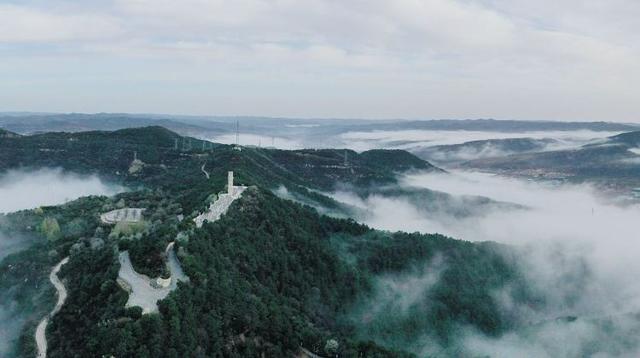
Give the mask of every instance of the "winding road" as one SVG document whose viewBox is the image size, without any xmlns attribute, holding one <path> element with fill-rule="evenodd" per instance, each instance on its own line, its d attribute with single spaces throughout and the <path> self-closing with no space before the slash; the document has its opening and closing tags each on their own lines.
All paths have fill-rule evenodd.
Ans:
<svg viewBox="0 0 640 358">
<path fill-rule="evenodd" d="M 210 174 L 205 169 L 206 163 L 205 163 L 201 166 L 201 170 L 205 175 L 207 179 L 210 179 Z"/>
<path fill-rule="evenodd" d="M 165 298 L 169 293 L 177 288 L 177 281 L 189 282 L 189 278 L 184 273 L 177 258 L 174 248 L 174 242 L 170 242 L 165 251 L 168 260 L 167 264 L 171 274 L 169 287 L 154 287 L 150 278 L 135 271 L 131 263 L 128 251 L 120 252 L 119 259 L 121 265 L 119 273 L 119 280 L 123 281 L 129 289 L 129 297 L 125 307 L 131 307 L 138 306 L 142 308 L 144 313 L 158 312 L 157 302 Z"/>
<path fill-rule="evenodd" d="M 35 337 L 37 345 L 38 354 L 37 355 L 38 358 L 45 358 L 47 353 L 46 328 L 50 318 L 54 316 L 59 311 L 67 297 L 67 291 L 63 284 L 60 280 L 57 275 L 60 270 L 62 265 L 66 264 L 69 260 L 69 257 L 66 257 L 57 264 L 52 270 L 49 277 L 51 282 L 57 290 L 58 300 L 56 305 L 52 311 L 46 316 L 42 320 L 38 325 L 35 333 Z"/>
</svg>

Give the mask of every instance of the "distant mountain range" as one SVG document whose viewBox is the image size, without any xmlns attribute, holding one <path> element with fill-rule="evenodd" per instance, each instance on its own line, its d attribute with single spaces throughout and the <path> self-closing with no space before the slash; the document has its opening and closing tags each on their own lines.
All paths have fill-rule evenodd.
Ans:
<svg viewBox="0 0 640 358">
<path fill-rule="evenodd" d="M 452 120 L 377 120 L 355 119 L 305 119 L 238 116 L 187 116 L 152 114 L 135 114 L 113 113 L 83 114 L 79 113 L 61 114 L 0 112 L 0 127 L 21 134 L 28 134 L 41 132 L 62 131 L 72 132 L 92 130 L 108 130 L 155 125 L 163 126 L 183 134 L 193 135 L 197 133 L 216 134 L 234 132 L 236 120 L 241 123 L 243 132 L 270 135 L 285 135 L 289 133 L 304 133 L 309 136 L 342 133 L 353 131 L 417 130 L 515 132 L 538 131 L 569 131 L 580 130 L 603 131 L 629 131 L 638 130 L 640 126 L 633 124 L 606 122 L 573 122 L 476 119 Z"/>
<path fill-rule="evenodd" d="M 428 146 L 422 146 L 410 149 L 412 153 L 423 159 L 433 161 L 437 163 L 448 163 L 448 164 L 482 158 L 486 158 L 501 157 L 506 155 L 522 153 L 538 152 L 554 146 L 560 145 L 558 140 L 550 138 L 537 139 L 531 138 L 508 138 L 506 139 L 495 139 L 471 141 L 459 144 Z"/>
<path fill-rule="evenodd" d="M 594 143 L 586 144 L 578 148 L 542 152 L 513 154 L 499 157 L 474 159 L 460 165 L 465 168 L 488 171 L 514 175 L 520 175 L 534 177 L 564 179 L 578 181 L 616 180 L 618 185 L 625 183 L 632 186 L 640 185 L 640 130 L 609 137 Z"/>
</svg>

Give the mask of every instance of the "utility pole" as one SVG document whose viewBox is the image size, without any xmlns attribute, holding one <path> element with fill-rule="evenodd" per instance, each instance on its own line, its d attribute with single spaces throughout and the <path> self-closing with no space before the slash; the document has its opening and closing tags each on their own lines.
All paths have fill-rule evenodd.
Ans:
<svg viewBox="0 0 640 358">
<path fill-rule="evenodd" d="M 237 120 L 236 123 L 236 146 L 239 146 L 239 120 Z"/>
</svg>

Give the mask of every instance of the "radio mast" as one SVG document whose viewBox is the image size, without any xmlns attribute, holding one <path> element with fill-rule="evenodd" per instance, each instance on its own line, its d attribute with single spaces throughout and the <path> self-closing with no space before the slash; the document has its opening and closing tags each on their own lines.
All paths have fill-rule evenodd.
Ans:
<svg viewBox="0 0 640 358">
<path fill-rule="evenodd" d="M 236 140 L 235 142 L 236 146 L 239 146 L 239 120 L 237 120 L 236 123 Z"/>
</svg>

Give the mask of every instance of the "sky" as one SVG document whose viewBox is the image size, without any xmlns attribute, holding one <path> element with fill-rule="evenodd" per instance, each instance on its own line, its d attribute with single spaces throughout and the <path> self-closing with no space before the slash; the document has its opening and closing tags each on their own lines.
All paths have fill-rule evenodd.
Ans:
<svg viewBox="0 0 640 358">
<path fill-rule="evenodd" d="M 637 112 L 640 92 L 634 85 L 640 81 L 640 2 L 633 0 L 347 0 L 179 0 L 83 0 L 0 0 L 0 111 L 115 112 L 215 115 L 249 115 L 318 118 L 471 118 L 622 121 L 640 122 Z"/>
</svg>

